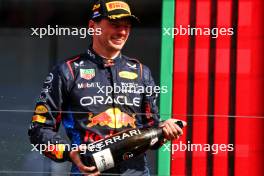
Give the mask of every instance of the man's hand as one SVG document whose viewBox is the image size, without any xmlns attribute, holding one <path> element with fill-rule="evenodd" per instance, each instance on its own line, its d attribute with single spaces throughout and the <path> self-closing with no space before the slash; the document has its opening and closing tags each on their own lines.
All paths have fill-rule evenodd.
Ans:
<svg viewBox="0 0 264 176">
<path fill-rule="evenodd" d="M 184 128 L 187 124 L 186 122 L 181 120 L 175 119 L 169 119 L 165 121 L 160 124 L 160 126 L 163 130 L 164 135 L 167 140 L 179 139 L 179 136 L 183 135 L 183 130 L 176 124 L 174 124 L 178 121 L 182 121 L 183 125 Z"/>
<path fill-rule="evenodd" d="M 79 154 L 81 150 L 80 149 L 79 147 L 79 151 L 71 151 L 70 154 L 69 154 L 72 161 L 78 168 L 83 174 L 84 172 L 84 176 L 98 176 L 100 173 L 96 168 L 95 166 L 89 167 L 85 166 L 82 162 L 80 158 L 80 155 Z"/>
</svg>

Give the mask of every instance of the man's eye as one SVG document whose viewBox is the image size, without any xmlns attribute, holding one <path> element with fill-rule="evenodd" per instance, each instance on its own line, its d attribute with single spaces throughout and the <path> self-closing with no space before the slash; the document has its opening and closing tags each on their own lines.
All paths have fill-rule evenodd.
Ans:
<svg viewBox="0 0 264 176">
<path fill-rule="evenodd" d="M 131 25 L 129 24 L 119 24 L 111 23 L 114 28 L 123 28 L 127 29 L 131 27 Z"/>
<path fill-rule="evenodd" d="M 124 28 L 127 29 L 131 27 L 128 25 L 121 25 L 123 26 L 119 26 Z"/>
<path fill-rule="evenodd" d="M 118 24 L 112 23 L 111 24 L 112 26 L 116 28 L 120 27 L 119 26 Z"/>
</svg>

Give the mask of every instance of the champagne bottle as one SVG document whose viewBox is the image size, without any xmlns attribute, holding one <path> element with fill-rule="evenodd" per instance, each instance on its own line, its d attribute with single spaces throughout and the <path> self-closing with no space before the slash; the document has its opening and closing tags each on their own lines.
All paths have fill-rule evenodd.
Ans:
<svg viewBox="0 0 264 176">
<path fill-rule="evenodd" d="M 156 144 L 164 139 L 162 128 L 155 128 L 151 127 L 151 128 L 136 129 L 132 129 L 126 130 L 104 139 L 97 141 L 93 143 L 89 144 L 86 153 L 81 155 L 82 162 L 87 166 L 96 166 L 99 171 L 102 172 L 116 166 L 123 161 L 130 159 L 139 155 L 143 153 L 152 147 Z M 180 120 L 175 123 L 181 128 L 183 128 L 183 124 Z"/>
</svg>

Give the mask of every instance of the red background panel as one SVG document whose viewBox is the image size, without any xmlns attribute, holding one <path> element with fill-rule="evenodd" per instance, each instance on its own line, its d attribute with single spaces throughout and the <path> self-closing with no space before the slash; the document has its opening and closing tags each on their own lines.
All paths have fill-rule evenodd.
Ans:
<svg viewBox="0 0 264 176">
<path fill-rule="evenodd" d="M 213 125 L 213 144 L 228 144 L 233 135 L 235 149 L 234 156 L 227 152 L 223 152 L 213 155 L 213 160 L 208 159 L 208 152 L 192 152 L 191 165 L 192 171 L 192 175 L 208 175 L 208 170 L 213 169 L 212 175 L 235 175 L 239 176 L 250 175 L 263 175 L 264 151 L 263 137 L 264 119 L 264 69 L 263 48 L 264 44 L 263 27 L 263 21 L 264 1 L 260 0 L 238 0 L 238 12 L 234 11 L 234 0 L 219 0 L 217 3 L 217 13 L 216 17 L 217 27 L 223 27 L 227 28 L 235 26 L 233 19 L 234 15 L 238 14 L 237 36 L 220 36 L 215 40 L 216 48 L 212 48 L 211 38 L 207 36 L 196 36 L 194 52 L 195 57 L 194 64 L 194 92 L 193 99 L 188 99 L 188 76 L 188 59 L 190 52 L 190 45 L 191 37 L 187 35 L 183 36 L 175 36 L 174 41 L 174 68 L 173 91 L 173 114 L 179 114 L 172 117 L 176 118 L 186 120 L 188 101 L 193 101 L 193 114 L 187 114 L 193 117 L 192 122 L 187 128 L 192 128 L 192 142 L 203 144 L 207 143 L 210 136 L 208 129 L 209 124 L 207 119 L 214 118 Z M 175 27 L 190 25 L 191 3 L 196 2 L 196 27 L 210 27 L 210 23 L 212 15 L 210 11 L 212 1 L 208 0 L 187 1 L 183 0 L 175 0 Z M 172 154 L 171 169 L 171 175 L 186 175 L 187 163 L 186 152 L 178 151 Z M 208 118 L 209 98 L 209 92 L 212 82 L 212 75 L 208 70 L 213 70 L 215 75 L 213 96 L 214 104 L 214 114 Z M 210 68 L 211 54 L 215 50 L 215 63 L 214 68 Z M 234 103 L 235 111 L 235 116 L 230 116 L 230 103 Z M 235 64 L 236 74 L 231 80 L 232 64 Z M 187 143 L 186 139 L 187 133 L 179 140 L 183 143 Z M 235 102 L 229 100 L 231 96 L 235 96 Z M 235 47 L 235 55 L 232 53 L 233 49 L 231 46 Z M 212 168 L 208 168 L 210 165 L 209 161 L 213 163 Z M 235 56 L 236 63 L 231 62 Z M 230 119 L 234 119 L 234 124 L 231 123 Z M 179 144 L 179 141 L 174 141 L 174 144 Z M 234 93 L 231 89 L 235 89 L 235 95 Z M 230 81 L 235 78 L 235 82 Z M 232 87 L 233 83 L 235 83 L 235 87 Z M 234 162 L 231 161 L 233 156 Z"/>
<path fill-rule="evenodd" d="M 173 90 L 173 114 L 179 114 L 172 117 L 174 118 L 181 119 L 186 121 L 187 97 L 187 76 L 188 66 L 187 68 L 188 62 L 188 35 L 183 36 L 177 35 L 174 39 L 174 67 Z M 183 1 L 184 0 L 179 0 L 174 4 L 176 4 L 175 9 L 176 16 L 175 21 L 175 26 L 184 25 L 189 24 L 189 15 L 190 9 L 189 11 L 190 2 L 189 0 Z M 186 158 L 186 153 L 183 151 L 176 151 L 171 158 L 171 175 L 185 175 L 186 170 L 185 166 Z M 178 144 L 181 140 L 181 142 L 185 144 L 187 143 L 186 138 L 186 131 L 182 137 L 181 137 L 180 141 L 174 141 L 172 144 Z"/>
<path fill-rule="evenodd" d="M 194 71 L 195 69 L 194 92 L 194 113 L 192 127 L 193 125 L 193 137 L 192 144 L 207 144 L 207 116 L 206 116 L 208 109 L 208 76 L 209 58 L 210 38 L 209 36 L 201 35 L 196 36 L 195 51 L 195 66 Z M 197 1 L 196 21 L 196 25 L 198 28 L 207 27 L 207 29 L 210 25 L 210 5 L 211 5 L 210 1 Z M 192 175 L 206 175 L 207 171 L 207 152 L 203 151 L 193 151 L 192 160 Z"/>
<path fill-rule="evenodd" d="M 253 1 L 241 1 L 239 5 L 238 37 L 238 48 L 237 50 L 238 58 L 237 89 L 237 94 L 236 98 L 237 104 L 236 114 L 239 116 L 248 116 L 246 117 L 236 118 L 236 123 L 235 130 L 236 135 L 235 154 L 235 175 L 243 176 L 250 175 L 263 175 L 264 151 L 263 139 L 264 118 L 263 120 L 264 111 L 263 106 L 264 100 L 264 96 L 263 92 L 264 88 L 264 74 L 263 65 L 264 67 L 263 56 L 264 37 L 263 32 L 263 16 L 264 2 L 261 0 L 255 0 Z"/>
<path fill-rule="evenodd" d="M 228 145 L 228 131 L 229 131 L 228 127 L 229 93 L 230 95 L 229 89 L 230 83 L 229 85 L 230 78 L 229 80 L 230 57 L 230 51 L 231 41 L 230 43 L 231 36 L 219 36 L 216 42 L 216 62 L 215 93 L 215 106 L 214 129 L 214 144 L 224 144 Z M 218 6 L 217 25 L 218 27 L 231 28 L 231 1 L 218 1 L 217 8 Z M 218 175 L 220 176 L 228 174 L 228 153 L 223 151 L 219 151 L 219 153 L 214 155 L 213 162 L 213 175 Z"/>
</svg>

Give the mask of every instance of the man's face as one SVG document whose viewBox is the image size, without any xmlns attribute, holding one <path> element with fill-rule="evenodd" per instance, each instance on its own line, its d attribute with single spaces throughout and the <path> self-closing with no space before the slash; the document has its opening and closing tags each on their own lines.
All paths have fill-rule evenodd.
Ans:
<svg viewBox="0 0 264 176">
<path fill-rule="evenodd" d="M 131 26 L 130 20 L 128 19 L 123 19 L 113 20 L 103 19 L 99 22 L 92 22 L 94 28 L 101 28 L 102 34 L 100 35 L 94 35 L 93 37 L 93 41 L 95 45 L 99 45 L 99 47 L 105 47 L 107 50 L 112 51 L 120 51 L 123 47 L 128 38 L 130 32 Z M 90 24 L 91 26 L 91 21 Z"/>
</svg>

